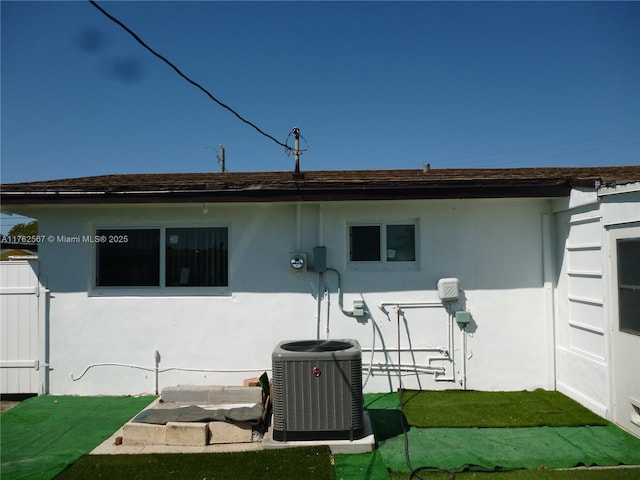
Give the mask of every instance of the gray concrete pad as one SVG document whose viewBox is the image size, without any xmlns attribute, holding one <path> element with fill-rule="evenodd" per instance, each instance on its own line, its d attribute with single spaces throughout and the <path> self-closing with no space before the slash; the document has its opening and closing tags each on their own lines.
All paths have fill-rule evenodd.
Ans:
<svg viewBox="0 0 640 480">
<path fill-rule="evenodd" d="M 145 424 L 128 422 L 108 439 L 89 453 L 102 455 L 117 454 L 164 453 L 208 453 L 250 451 L 320 445 L 328 445 L 333 453 L 345 453 L 349 454 L 370 452 L 375 449 L 375 439 L 370 418 L 365 410 L 364 414 L 365 432 L 363 438 L 352 440 L 277 441 L 272 438 L 272 426 L 262 439 L 256 438 L 250 429 L 243 425 L 221 425 L 202 423 L 190 425 L 181 424 L 171 426 Z M 164 389 L 162 395 L 164 401 L 168 400 L 182 404 L 186 401 L 203 404 L 219 403 L 234 403 L 243 400 L 253 401 L 262 395 L 260 387 L 222 387 L 200 386 L 178 386 Z M 158 399 L 146 408 L 159 408 L 163 405 Z M 206 444 L 206 438 L 210 436 L 220 443 Z M 221 429 L 220 433 L 214 433 L 215 428 Z"/>
<path fill-rule="evenodd" d="M 131 454 L 193 453 L 215 453 L 249 451 L 255 451 L 263 449 L 276 449 L 320 445 L 328 445 L 334 454 L 342 453 L 349 454 L 366 453 L 374 450 L 376 444 L 370 419 L 365 410 L 364 420 L 365 424 L 365 437 L 354 441 L 344 440 L 294 441 L 284 442 L 273 440 L 271 429 L 265 434 L 263 440 L 246 443 L 229 443 L 201 446 L 171 445 L 133 445 L 119 444 L 118 437 L 122 440 L 123 434 L 122 427 L 89 454 L 98 455 Z"/>
<path fill-rule="evenodd" d="M 364 416 L 365 432 L 363 438 L 351 441 L 349 440 L 320 440 L 298 441 L 278 441 L 273 439 L 272 430 L 273 424 L 265 435 L 262 442 L 263 448 L 267 449 L 290 448 L 305 446 L 313 446 L 326 445 L 330 447 L 332 453 L 337 454 L 355 454 L 373 451 L 376 443 L 371 422 L 367 411 L 365 409 Z"/>
<path fill-rule="evenodd" d="M 222 386 L 198 385 L 178 385 L 164 388 L 161 393 L 162 401 L 168 403 L 187 403 L 192 405 L 211 404 L 258 403 L 262 401 L 262 389 L 258 387 Z"/>
</svg>

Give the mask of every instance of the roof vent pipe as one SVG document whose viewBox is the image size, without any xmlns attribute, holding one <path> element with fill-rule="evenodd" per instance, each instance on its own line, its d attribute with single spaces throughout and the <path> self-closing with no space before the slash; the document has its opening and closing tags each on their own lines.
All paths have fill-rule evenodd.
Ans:
<svg viewBox="0 0 640 480">
<path fill-rule="evenodd" d="M 429 173 L 431 169 L 431 168 L 429 163 L 425 163 L 423 166 L 423 173 Z"/>
</svg>

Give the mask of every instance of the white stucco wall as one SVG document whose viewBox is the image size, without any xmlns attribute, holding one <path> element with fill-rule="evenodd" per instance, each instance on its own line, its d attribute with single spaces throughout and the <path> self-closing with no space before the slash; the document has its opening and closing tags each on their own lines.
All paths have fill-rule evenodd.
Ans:
<svg viewBox="0 0 640 480">
<path fill-rule="evenodd" d="M 632 370 L 637 379 L 637 361 L 629 360 L 616 362 L 611 350 L 617 348 L 615 341 L 617 333 L 617 303 L 612 298 L 612 290 L 616 282 L 617 266 L 611 262 L 613 245 L 609 239 L 609 231 L 613 229 L 623 229 L 640 224 L 640 192 L 636 184 L 613 187 L 604 187 L 598 194 L 594 191 L 572 195 L 571 201 L 563 207 L 559 202 L 556 206 L 555 229 L 557 284 L 555 297 L 557 389 L 568 395 L 608 419 L 615 420 L 616 386 L 615 382 L 616 372 Z"/>
<path fill-rule="evenodd" d="M 120 366 L 95 366 L 76 380 L 88 366 L 105 362 L 154 368 L 154 349 L 160 351 L 160 370 L 171 368 L 219 370 L 215 372 L 172 370 L 159 374 L 159 387 L 186 383 L 237 384 L 270 368 L 273 348 L 282 339 L 306 339 L 327 336 L 327 307 L 330 303 L 328 333 L 331 338 L 356 338 L 362 345 L 367 391 L 385 391 L 397 388 L 396 373 L 383 371 L 397 361 L 397 316 L 392 306 L 384 313 L 377 304 L 437 301 L 436 284 L 441 277 L 459 277 L 465 297 L 461 305 L 474 316 L 466 339 L 457 325 L 451 327 L 453 361 L 438 360 L 440 348 L 449 349 L 448 314 L 444 308 L 405 308 L 401 320 L 401 344 L 410 350 L 403 353 L 401 363 L 444 367 L 444 373 L 438 381 L 433 373 L 407 373 L 403 378 L 404 387 L 512 390 L 554 387 L 553 368 L 549 368 L 549 358 L 553 356 L 552 331 L 544 285 L 542 215 L 548 211 L 550 203 L 542 199 L 390 201 L 386 202 L 329 202 L 322 204 L 208 205 L 208 214 L 203 214 L 202 204 L 184 205 L 59 207 L 30 211 L 40 222 L 40 234 L 72 236 L 92 234 L 98 227 L 229 225 L 230 296 L 137 296 L 134 291 L 122 296 L 91 295 L 93 245 L 84 243 L 45 242 L 40 249 L 42 273 L 51 291 L 50 320 L 51 394 L 131 394 L 154 391 L 154 372 Z M 377 268 L 357 272 L 349 268 L 347 227 L 350 222 L 376 222 L 417 220 L 418 262 L 416 270 L 384 271 Z M 299 250 L 310 252 L 321 243 L 327 247 L 327 264 L 341 273 L 345 309 L 350 309 L 354 299 L 364 299 L 368 314 L 360 319 L 343 315 L 338 306 L 336 274 L 327 271 L 322 278 L 315 272 L 294 273 L 289 265 L 289 252 Z M 377 350 L 373 357 L 374 373 L 367 376 L 375 328 Z M 330 297 L 323 295 L 322 279 L 330 286 Z M 256 372 L 219 372 L 242 369 Z"/>
</svg>

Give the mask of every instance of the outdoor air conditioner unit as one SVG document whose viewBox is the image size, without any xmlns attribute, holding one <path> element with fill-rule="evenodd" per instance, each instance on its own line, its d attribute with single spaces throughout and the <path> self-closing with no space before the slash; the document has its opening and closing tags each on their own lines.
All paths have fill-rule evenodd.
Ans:
<svg viewBox="0 0 640 480">
<path fill-rule="evenodd" d="M 358 439 L 364 437 L 364 413 L 362 387 L 362 371 L 361 348 L 357 340 L 302 340 L 280 342 L 273 352 L 272 361 L 273 439 L 281 441 L 306 440 Z"/>
</svg>

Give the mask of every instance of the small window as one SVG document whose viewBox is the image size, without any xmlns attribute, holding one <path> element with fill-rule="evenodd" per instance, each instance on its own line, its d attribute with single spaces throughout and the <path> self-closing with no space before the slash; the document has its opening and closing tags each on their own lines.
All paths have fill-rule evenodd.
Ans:
<svg viewBox="0 0 640 480">
<path fill-rule="evenodd" d="M 640 239 L 621 239 L 617 241 L 618 285 L 619 319 L 619 327 L 621 331 L 637 335 L 640 335 Z"/>
<path fill-rule="evenodd" d="M 166 228 L 166 286 L 176 286 L 180 287 L 191 286 L 227 286 L 227 257 L 228 253 L 227 244 L 227 228 Z"/>
<path fill-rule="evenodd" d="M 367 262 L 371 263 L 404 265 L 416 262 L 416 227 L 413 223 L 401 224 L 361 225 L 349 225 L 349 262 Z"/>
<path fill-rule="evenodd" d="M 159 229 L 110 229 L 108 230 L 97 230 L 96 235 L 105 240 L 97 244 L 96 269 L 96 286 L 102 287 L 121 286 L 160 286 L 160 240 Z"/>
</svg>

